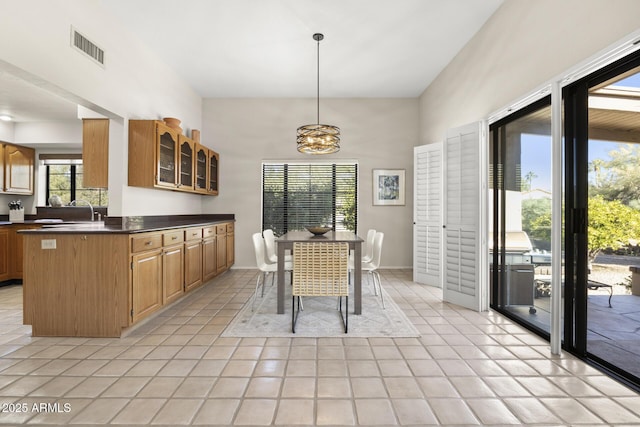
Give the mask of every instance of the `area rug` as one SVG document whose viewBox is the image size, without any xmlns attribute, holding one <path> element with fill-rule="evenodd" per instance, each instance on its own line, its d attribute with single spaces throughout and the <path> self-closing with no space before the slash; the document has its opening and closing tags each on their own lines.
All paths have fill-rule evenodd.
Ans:
<svg viewBox="0 0 640 427">
<path fill-rule="evenodd" d="M 221 336 L 226 337 L 387 337 L 420 337 L 419 332 L 383 288 L 385 308 L 383 309 L 380 296 L 375 296 L 367 284 L 363 282 L 362 315 L 353 315 L 353 296 L 349 298 L 348 333 L 345 335 L 340 313 L 337 309 L 337 297 L 303 297 L 304 310 L 299 314 L 295 335 L 291 331 L 291 287 L 287 285 L 285 299 L 285 314 L 276 314 L 277 300 L 277 287 L 268 281 L 263 298 L 259 294 L 253 311 L 251 298 L 224 331 Z"/>
</svg>

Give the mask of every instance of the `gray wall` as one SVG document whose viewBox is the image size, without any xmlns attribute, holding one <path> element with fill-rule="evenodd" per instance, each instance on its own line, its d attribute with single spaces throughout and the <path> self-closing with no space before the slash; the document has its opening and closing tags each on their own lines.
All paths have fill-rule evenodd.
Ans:
<svg viewBox="0 0 640 427">
<path fill-rule="evenodd" d="M 339 153 L 319 157 L 300 154 L 296 150 L 296 130 L 298 126 L 315 122 L 316 110 L 315 99 L 204 99 L 203 104 L 203 142 L 220 153 L 220 195 L 216 198 L 207 198 L 203 203 L 203 210 L 212 213 L 236 213 L 236 267 L 254 267 L 255 261 L 250 234 L 261 230 L 261 161 L 266 160 L 303 160 L 312 161 L 338 159 L 358 160 L 359 164 L 359 206 L 358 231 L 363 236 L 370 227 L 385 232 L 385 248 L 381 262 L 387 267 L 407 267 L 412 265 L 412 212 L 413 148 L 418 142 L 418 99 L 320 99 L 320 121 L 341 127 L 341 149 Z M 372 206 L 372 169 L 406 169 L 406 206 Z"/>
</svg>

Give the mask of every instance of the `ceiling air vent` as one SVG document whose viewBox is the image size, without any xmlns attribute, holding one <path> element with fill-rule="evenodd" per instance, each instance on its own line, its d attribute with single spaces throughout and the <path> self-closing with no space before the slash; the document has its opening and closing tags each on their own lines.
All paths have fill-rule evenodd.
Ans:
<svg viewBox="0 0 640 427">
<path fill-rule="evenodd" d="M 99 47 L 76 30 L 72 26 L 71 31 L 71 42 L 72 46 L 81 52 L 85 54 L 98 63 L 102 66 L 104 66 L 104 57 L 105 53 L 104 50 Z"/>
</svg>

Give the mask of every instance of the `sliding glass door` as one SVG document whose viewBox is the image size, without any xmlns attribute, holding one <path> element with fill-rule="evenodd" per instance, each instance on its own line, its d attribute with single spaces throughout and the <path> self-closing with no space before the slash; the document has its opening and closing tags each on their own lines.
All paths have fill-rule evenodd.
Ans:
<svg viewBox="0 0 640 427">
<path fill-rule="evenodd" d="M 506 315 L 516 319 L 543 334 L 548 336 L 550 330 L 551 236 L 551 115 L 550 98 L 547 97 L 492 125 L 490 129 L 490 218 L 492 218 L 490 247 L 491 307 Z"/>
<path fill-rule="evenodd" d="M 640 386 L 640 296 L 640 287 L 633 288 L 633 271 L 640 263 L 640 55 L 636 54 L 588 76 L 565 89 L 566 186 L 565 239 L 566 251 L 564 295 L 567 299 L 564 348 L 590 360 L 636 386 Z M 640 286 L 640 276 L 635 279 Z"/>
</svg>

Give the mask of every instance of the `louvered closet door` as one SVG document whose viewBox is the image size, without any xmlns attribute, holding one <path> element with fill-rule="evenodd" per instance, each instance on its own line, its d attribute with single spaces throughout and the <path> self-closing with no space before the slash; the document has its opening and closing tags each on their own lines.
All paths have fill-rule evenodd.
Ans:
<svg viewBox="0 0 640 427">
<path fill-rule="evenodd" d="M 480 194 L 481 190 L 480 165 L 482 157 L 480 153 L 480 123 L 475 123 L 447 131 L 444 147 L 445 188 L 443 278 L 443 300 L 475 310 L 481 310 L 481 294 L 479 269 L 480 249 Z"/>
<path fill-rule="evenodd" d="M 414 281 L 419 283 L 442 287 L 442 212 L 443 208 L 442 201 L 443 182 L 442 177 L 442 142 L 414 147 L 414 247 L 413 251 L 414 257 L 413 263 Z"/>
</svg>

